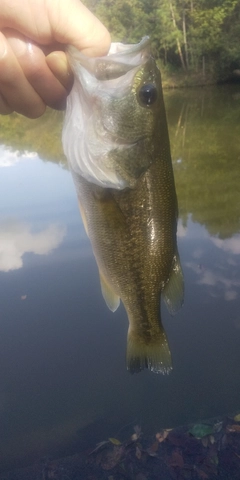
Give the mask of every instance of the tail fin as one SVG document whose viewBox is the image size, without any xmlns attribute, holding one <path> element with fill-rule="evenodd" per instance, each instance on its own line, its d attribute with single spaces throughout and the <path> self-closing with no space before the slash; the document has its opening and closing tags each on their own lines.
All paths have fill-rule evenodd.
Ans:
<svg viewBox="0 0 240 480">
<path fill-rule="evenodd" d="M 142 371 L 145 367 L 156 373 L 167 374 L 172 370 L 171 354 L 169 348 L 166 336 L 163 330 L 155 337 L 150 340 L 135 334 L 136 333 L 129 328 L 127 343 L 127 368 L 132 374 Z"/>
</svg>

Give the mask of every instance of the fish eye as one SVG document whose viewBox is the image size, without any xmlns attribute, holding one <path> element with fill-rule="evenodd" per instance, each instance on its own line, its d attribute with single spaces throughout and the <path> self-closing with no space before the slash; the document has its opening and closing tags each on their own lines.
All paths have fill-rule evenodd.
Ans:
<svg viewBox="0 0 240 480">
<path fill-rule="evenodd" d="M 140 102 L 143 106 L 151 106 L 157 99 L 157 89 L 155 85 L 153 84 L 144 84 L 140 89 L 138 93 L 139 98 Z"/>
</svg>

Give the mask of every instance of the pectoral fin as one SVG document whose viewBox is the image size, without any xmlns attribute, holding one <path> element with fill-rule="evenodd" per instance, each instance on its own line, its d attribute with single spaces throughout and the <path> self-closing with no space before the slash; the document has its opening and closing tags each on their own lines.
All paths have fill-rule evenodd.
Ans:
<svg viewBox="0 0 240 480">
<path fill-rule="evenodd" d="M 87 235 L 88 235 L 88 231 L 87 222 L 84 209 L 83 208 L 79 199 L 78 197 L 78 203 L 81 216 L 85 230 Z"/>
<path fill-rule="evenodd" d="M 116 294 L 115 293 L 112 288 L 106 280 L 102 273 L 99 271 L 101 288 L 102 294 L 109 309 L 113 312 L 115 312 L 119 306 L 120 302 L 120 297 Z"/>
<path fill-rule="evenodd" d="M 184 298 L 184 280 L 178 252 L 176 252 L 173 261 L 172 271 L 168 282 L 165 286 L 163 293 L 163 297 L 167 307 L 171 315 L 173 315 L 180 309 L 183 304 Z"/>
</svg>

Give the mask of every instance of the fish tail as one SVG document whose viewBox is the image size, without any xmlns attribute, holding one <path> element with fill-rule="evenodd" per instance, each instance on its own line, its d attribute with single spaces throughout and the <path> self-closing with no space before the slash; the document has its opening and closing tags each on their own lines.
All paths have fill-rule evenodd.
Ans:
<svg viewBox="0 0 240 480">
<path fill-rule="evenodd" d="M 136 334 L 133 330 L 129 329 L 127 343 L 127 368 L 132 374 L 137 373 L 146 368 L 156 373 L 167 374 L 172 370 L 172 365 L 171 356 L 166 335 L 163 329 L 155 336 L 147 340 L 143 337 Z"/>
</svg>

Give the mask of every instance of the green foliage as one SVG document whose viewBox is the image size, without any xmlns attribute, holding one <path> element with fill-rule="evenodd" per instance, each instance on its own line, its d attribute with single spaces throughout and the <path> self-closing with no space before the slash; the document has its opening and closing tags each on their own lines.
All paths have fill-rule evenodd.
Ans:
<svg viewBox="0 0 240 480">
<path fill-rule="evenodd" d="M 116 0 L 85 0 L 86 5 L 98 16 L 111 32 L 113 41 L 132 42 L 137 42 L 145 35 L 151 36 L 154 55 L 166 65 L 172 65 L 185 71 L 199 72 L 204 76 L 210 74 L 219 78 L 229 75 L 232 69 L 240 68 L 240 0 Z"/>
<path fill-rule="evenodd" d="M 23 116 L 13 113 L 12 115 L 4 116 L 0 116 L 0 143 L 20 152 L 27 151 L 34 151 L 38 153 L 43 160 L 49 160 L 66 166 L 66 160 L 62 150 L 61 137 L 63 117 L 62 113 L 48 109 L 43 116 L 35 120 L 29 119 Z"/>
<path fill-rule="evenodd" d="M 227 238 L 240 231 L 240 215 L 239 211 L 240 199 L 239 181 L 240 175 L 240 145 L 237 140 L 240 136 L 240 99 L 238 87 L 230 89 L 222 86 L 194 89 L 186 89 L 175 91 L 168 90 L 165 94 L 165 100 L 168 119 L 171 147 L 177 194 L 179 202 L 179 212 L 183 222 L 190 214 L 192 220 L 205 226 L 211 235 Z"/>
</svg>

